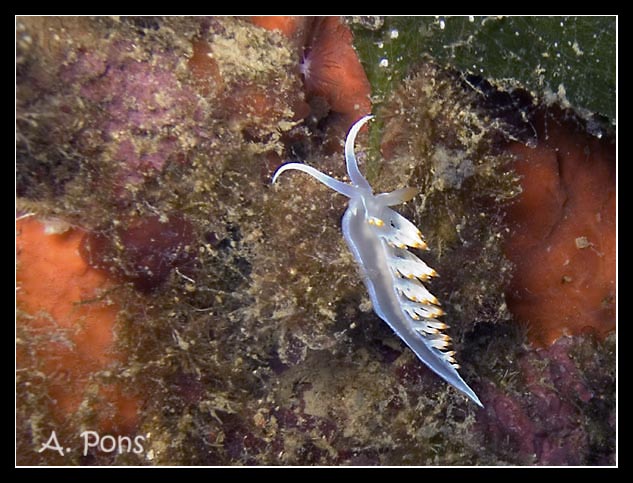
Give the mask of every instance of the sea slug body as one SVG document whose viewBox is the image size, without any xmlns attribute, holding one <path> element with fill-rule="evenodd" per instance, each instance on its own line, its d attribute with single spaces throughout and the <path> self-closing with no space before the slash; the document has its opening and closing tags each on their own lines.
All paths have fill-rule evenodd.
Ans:
<svg viewBox="0 0 633 483">
<path fill-rule="evenodd" d="M 361 127 L 374 116 L 361 117 L 351 128 L 345 141 L 345 157 L 350 184 L 339 181 L 310 166 L 299 163 L 288 163 L 281 166 L 273 175 L 273 184 L 284 171 L 297 170 L 309 174 L 330 188 L 350 198 L 349 205 L 342 219 L 343 235 L 360 269 L 375 311 L 430 369 L 483 408 L 479 399 L 458 373 L 459 366 L 454 359 L 455 352 L 449 350 L 450 338 L 441 332 L 448 326 L 436 318 L 444 314 L 436 297 L 431 294 L 421 282 L 438 274 L 406 248 L 428 249 L 416 225 L 388 207 L 410 200 L 416 193 L 415 188 L 405 188 L 386 193 L 374 194 L 368 182 L 359 170 L 354 151 L 354 142 Z"/>
</svg>

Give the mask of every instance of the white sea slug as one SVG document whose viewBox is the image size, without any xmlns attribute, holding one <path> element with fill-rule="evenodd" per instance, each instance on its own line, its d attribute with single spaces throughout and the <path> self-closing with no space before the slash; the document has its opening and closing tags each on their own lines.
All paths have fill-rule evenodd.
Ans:
<svg viewBox="0 0 633 483">
<path fill-rule="evenodd" d="M 375 311 L 414 352 L 421 361 L 442 378 L 482 407 L 480 400 L 458 373 L 459 366 L 454 359 L 455 352 L 449 350 L 450 338 L 441 332 L 448 327 L 436 318 L 444 314 L 437 299 L 420 283 L 437 274 L 414 254 L 408 251 L 407 247 L 427 249 L 420 232 L 415 225 L 389 207 L 410 200 L 417 191 L 411 187 L 374 195 L 371 187 L 359 170 L 354 152 L 354 142 L 360 128 L 374 116 L 364 116 L 352 126 L 346 138 L 345 153 L 347 169 L 351 184 L 343 183 L 307 165 L 299 163 L 288 163 L 281 166 L 273 176 L 273 184 L 284 171 L 293 170 L 305 172 L 330 188 L 350 198 L 349 205 L 342 219 L 343 235 L 360 269 Z"/>
</svg>

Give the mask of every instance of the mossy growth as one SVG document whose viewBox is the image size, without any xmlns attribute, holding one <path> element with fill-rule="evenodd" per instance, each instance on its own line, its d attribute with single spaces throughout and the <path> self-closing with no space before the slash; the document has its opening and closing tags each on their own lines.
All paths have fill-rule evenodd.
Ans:
<svg viewBox="0 0 633 483">
<path fill-rule="evenodd" d="M 502 152 L 501 143 L 512 137 L 516 129 L 494 111 L 486 108 L 484 94 L 471 88 L 458 74 L 427 61 L 414 75 L 407 79 L 379 111 L 383 134 L 380 148 L 387 161 L 375 167 L 375 181 L 379 189 L 387 190 L 394 186 L 410 185 L 418 189 L 420 194 L 405 208 L 424 233 L 431 250 L 425 256 L 441 276 L 432 283 L 447 312 L 447 319 L 458 339 L 478 322 L 491 323 L 506 321 L 510 318 L 503 293 L 512 268 L 502 254 L 502 242 L 507 230 L 503 221 L 503 207 L 521 191 L 518 180 L 508 165 L 510 158 Z"/>
<path fill-rule="evenodd" d="M 279 137 L 294 125 L 292 104 L 302 97 L 300 79 L 294 74 L 291 51 L 282 38 L 239 19 L 157 19 L 151 24 L 134 19 L 88 18 L 19 18 L 18 49 L 18 145 L 17 174 L 19 210 L 37 215 L 47 223 L 59 219 L 106 239 L 110 247 L 102 261 L 113 274 L 128 274 L 132 259 L 141 262 L 140 273 L 149 273 L 135 253 L 144 250 L 142 233 L 136 233 L 133 247 L 125 240 L 131 229 L 149 218 L 154 225 L 180 219 L 193 228 L 164 253 L 146 255 L 163 257 L 159 264 L 173 264 L 174 253 L 187 253 L 161 280 L 142 291 L 123 276 L 108 295 L 121 306 L 116 329 L 118 350 L 127 355 L 125 362 L 93 375 L 96 382 L 108 374 L 143 399 L 138 434 L 150 435 L 143 454 L 118 455 L 92 454 L 88 461 L 75 453 L 65 457 L 63 464 L 100 464 L 231 463 L 222 450 L 222 430 L 213 435 L 213 426 L 222 427 L 221 415 L 241 413 L 245 397 L 256 384 L 253 372 L 262 356 L 257 344 L 259 335 L 240 323 L 252 300 L 248 290 L 252 252 L 261 233 L 259 208 L 266 189 L 267 156 L 284 149 Z M 51 452 L 36 453 L 52 422 L 45 373 L 37 369 L 46 361 L 23 359 L 18 386 L 18 446 L 24 449 L 18 462 L 28 464 L 60 463 Z M 192 38 L 212 45 L 221 79 L 202 90 L 188 63 L 192 55 Z M 258 104 L 251 109 L 233 110 L 235 94 L 251 88 L 253 73 L 261 71 Z M 42 338 L 29 329 L 29 314 L 18 314 L 20 350 L 29 355 Z M 251 46 L 261 55 L 237 60 L 223 49 L 242 39 L 258 40 Z M 82 411 L 67 420 L 67 434 L 76 437 L 79 429 L 93 423 Z M 87 395 L 81 407 L 92 406 Z M 38 421 L 50 422 L 41 430 Z"/>
</svg>

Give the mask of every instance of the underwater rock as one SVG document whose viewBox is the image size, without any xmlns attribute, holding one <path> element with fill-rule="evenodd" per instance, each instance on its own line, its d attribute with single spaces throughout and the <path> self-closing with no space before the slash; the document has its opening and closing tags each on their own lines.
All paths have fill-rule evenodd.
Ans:
<svg viewBox="0 0 633 483">
<path fill-rule="evenodd" d="M 357 37 L 355 44 L 372 85 L 375 102 L 379 103 L 419 64 L 422 56 L 429 55 L 440 65 L 449 65 L 462 73 L 465 79 L 473 76 L 486 78 L 507 93 L 518 87 L 538 98 L 559 97 L 565 105 L 574 107 L 581 117 L 592 118 L 596 113 L 607 117 L 606 121 L 614 128 L 616 120 L 617 42 L 617 18 L 612 16 L 387 16 L 365 21 L 352 17 L 350 22 Z M 591 72 L 591 77 L 581 75 Z"/>
<path fill-rule="evenodd" d="M 168 162 L 185 162 L 188 149 L 183 143 L 185 132 L 181 128 L 205 117 L 203 106 L 194 92 L 179 79 L 178 75 L 182 70 L 182 59 L 176 54 L 158 50 L 149 53 L 140 46 L 122 40 L 106 44 L 102 50 L 80 52 L 75 62 L 67 62 L 60 68 L 59 80 L 92 111 L 83 115 L 88 126 L 77 134 L 75 142 L 80 149 L 95 149 L 90 145 L 98 139 L 103 143 L 101 155 L 114 162 L 114 180 L 121 190 L 130 190 L 132 186 L 141 184 L 145 178 L 161 171 Z"/>
<path fill-rule="evenodd" d="M 515 157 L 512 166 L 521 177 L 521 194 L 508 210 L 508 221 L 511 231 L 504 248 L 506 254 L 515 266 L 508 294 L 508 306 L 518 320 L 529 325 L 529 337 L 535 344 L 548 345 L 564 334 L 577 334 L 590 329 L 602 336 L 615 329 L 615 269 L 616 265 L 615 216 L 616 193 L 615 176 L 615 142 L 607 136 L 600 140 L 584 131 L 580 122 L 571 115 L 556 109 L 548 109 L 533 117 L 538 140 L 533 148 L 515 142 L 508 148 Z"/>
<path fill-rule="evenodd" d="M 613 356 L 614 340 L 608 341 L 605 346 L 588 336 L 560 337 L 549 348 L 518 352 L 518 377 L 523 389 L 515 392 L 507 387 L 486 383 L 482 392 L 487 404 L 478 417 L 477 427 L 484 435 L 491 449 L 516 464 L 559 465 L 613 465 L 613 452 L 615 445 L 613 410 L 614 386 L 613 371 L 604 367 L 613 367 L 609 361 Z"/>
<path fill-rule="evenodd" d="M 295 125 L 294 108 L 301 110 L 302 95 L 299 75 L 288 75 L 295 68 L 289 48 L 273 34 L 237 19 L 174 18 L 161 20 L 153 27 L 141 27 L 130 19 L 95 18 L 87 17 L 66 19 L 29 17 L 19 19 L 17 91 L 18 128 L 17 159 L 17 192 L 28 200 L 55 200 L 58 206 L 64 204 L 64 217 L 80 216 L 83 226 L 97 226 L 106 217 L 110 204 L 130 206 L 168 170 L 188 169 L 199 158 L 225 160 L 229 152 L 251 149 L 260 153 L 283 152 L 281 136 Z M 235 99 L 242 100 L 241 107 L 253 96 L 258 97 L 253 109 L 235 109 Z"/>
<path fill-rule="evenodd" d="M 117 226 L 99 229 L 87 235 L 81 246 L 81 254 L 89 265 L 95 268 L 106 270 L 114 276 L 124 280 L 131 281 L 138 290 L 149 292 L 159 287 L 174 270 L 190 262 L 194 256 L 194 246 L 195 240 L 193 227 L 188 221 L 177 215 L 167 217 L 149 216 L 142 219 L 122 222 Z"/>
<path fill-rule="evenodd" d="M 378 164 L 368 159 L 366 170 L 372 173 L 379 191 L 388 191 L 398 186 L 412 186 L 420 191 L 406 209 L 413 214 L 413 220 L 425 236 L 430 249 L 427 258 L 440 275 L 433 283 L 433 290 L 447 314 L 445 321 L 458 338 L 478 323 L 494 323 L 508 320 L 510 316 L 505 303 L 504 289 L 510 275 L 510 266 L 502 250 L 502 240 L 506 230 L 503 220 L 503 208 L 519 191 L 518 180 L 508 164 L 510 157 L 499 149 L 499 141 L 506 137 L 509 129 L 504 119 L 495 116 L 495 111 L 486 107 L 479 94 L 461 83 L 456 73 L 427 62 L 400 87 L 379 111 L 379 121 L 384 122 L 380 149 L 387 162 Z"/>
<path fill-rule="evenodd" d="M 608 266 L 612 251 L 614 189 L 612 156 L 597 157 L 610 152 L 612 145 L 589 137 L 558 137 L 561 122 L 550 114 L 547 131 L 536 129 L 545 150 L 534 149 L 510 140 L 524 137 L 539 111 L 519 93 L 496 93 L 491 87 L 472 90 L 472 81 L 465 84 L 451 80 L 450 73 L 426 64 L 387 100 L 379 117 L 385 120 L 381 149 L 388 162 L 375 167 L 378 187 L 385 180 L 400 177 L 400 181 L 391 181 L 391 186 L 404 185 L 421 186 L 421 202 L 413 200 L 414 218 L 427 240 L 433 265 L 441 276 L 434 283 L 433 291 L 443 303 L 450 335 L 457 338 L 458 359 L 462 342 L 462 370 L 476 366 L 479 383 L 472 382 L 486 409 L 476 412 L 476 432 L 494 461 L 525 464 L 611 464 L 613 456 L 613 384 L 611 344 L 584 338 L 560 341 L 549 350 L 528 350 L 521 330 L 530 320 L 520 312 L 508 311 L 516 306 L 517 293 L 522 296 L 531 290 L 530 280 L 540 283 L 534 287 L 559 287 L 563 273 L 547 261 L 557 245 L 543 243 L 544 234 L 556 234 L 556 223 L 575 228 L 559 230 L 566 238 L 559 243 L 567 253 L 559 266 L 571 269 L 574 254 L 586 264 L 599 263 L 594 267 L 585 266 L 585 275 L 577 281 L 587 285 L 588 301 L 601 300 L 577 319 L 595 316 L 610 328 L 613 319 L 605 316 L 614 305 L 604 305 L 613 287 Z M 528 315 L 538 314 L 535 325 L 528 328 L 528 336 L 559 333 L 558 306 L 582 307 L 572 295 L 570 300 L 560 300 L 564 293 L 544 290 L 541 296 L 546 305 L 526 296 Z M 518 102 L 525 106 L 525 121 L 507 110 Z M 395 170 L 401 159 L 408 159 L 409 170 Z M 547 163 L 547 170 L 528 171 L 530 162 L 536 167 Z M 570 161 L 574 152 L 583 153 L 582 160 Z M 577 348 L 594 346 L 594 354 Z M 585 354 L 571 362 L 572 352 Z M 590 258 L 585 255 L 596 244 L 596 250 Z M 522 277 L 525 272 L 536 274 L 533 279 Z M 531 161 L 545 152 L 548 158 Z M 595 284 L 588 283 L 597 269 Z M 513 278 L 513 261 L 519 267 Z M 478 454 L 479 464 L 488 457 Z M 515 305 L 506 304 L 506 289 L 508 297 Z M 541 221 L 552 218 L 550 226 Z M 370 158 L 366 170 L 372 170 Z M 511 324 L 523 324 L 511 330 Z M 510 440 L 510 451 L 504 450 Z"/>
<path fill-rule="evenodd" d="M 614 451 L 613 341 L 577 340 L 562 352 L 531 353 L 504 303 L 511 265 L 503 254 L 504 209 L 519 192 L 519 181 L 509 168 L 510 156 L 500 148 L 507 140 L 509 120 L 482 105 L 482 97 L 459 74 L 426 61 L 383 105 L 369 133 L 360 133 L 357 146 L 361 169 L 378 192 L 410 185 L 420 189 L 420 195 L 397 209 L 420 226 L 431 249 L 422 255 L 440 274 L 431 288 L 442 302 L 465 378 L 481 395 L 487 411 L 479 411 L 427 370 L 374 313 L 339 228 L 346 201 L 303 175 L 271 188 L 269 176 L 283 160 L 302 160 L 342 180 L 345 170 L 342 148 L 331 149 L 329 126 L 346 115 L 333 111 L 325 96 L 313 96 L 308 114 L 299 69 L 303 46 L 310 46 L 310 25 L 300 23 L 290 36 L 258 27 L 240 18 L 108 18 L 20 19 L 17 54 L 19 209 L 62 220 L 56 231 L 69 224 L 81 226 L 104 244 L 108 269 L 131 281 L 109 280 L 103 299 L 117 302 L 116 353 L 124 354 L 115 366 L 99 371 L 89 394 L 79 395 L 75 424 L 92 425 L 95 411 L 115 409 L 95 403 L 97 392 L 112 403 L 107 384 L 139 394 L 134 430 L 149 437 L 141 455 L 91 455 L 90 459 L 39 456 L 38 464 L 228 465 L 261 464 L 483 465 L 533 463 L 526 451 L 540 451 L 540 461 L 610 462 Z M 45 424 L 48 393 L 42 389 L 40 345 L 55 350 L 72 337 L 54 339 L 22 324 L 31 314 L 19 314 L 18 351 L 29 358 L 19 367 L 17 393 L 18 447 L 30 455 L 51 426 Z M 527 421 L 532 413 L 552 406 L 552 416 Z M 571 442 L 578 441 L 581 457 L 568 456 Z M 86 271 L 104 276 L 75 254 Z M 545 422 L 558 429 L 542 436 Z M 523 441 L 515 425 L 535 440 Z M 565 396 L 549 394 L 549 385 Z M 96 305 L 85 301 L 77 311 Z M 570 421 L 581 418 L 580 429 Z"/>
<path fill-rule="evenodd" d="M 94 250 L 95 264 L 117 275 L 105 286 L 118 305 L 104 308 L 117 316 L 117 345 L 123 354 L 115 367 L 99 367 L 86 389 L 67 383 L 77 426 L 95 425 L 99 417 L 110 418 L 117 400 L 107 388 L 111 385 L 149 396 L 132 409 L 121 408 L 120 415 L 134 413 L 134 420 L 155 436 L 142 455 L 93 455 L 89 462 L 76 454 L 60 459 L 46 453 L 39 455 L 43 464 L 108 464 L 187 461 L 220 461 L 220 449 L 209 456 L 198 429 L 205 424 L 211 431 L 217 421 L 211 414 L 223 414 L 249 404 L 243 401 L 245 390 L 257 387 L 253 377 L 259 332 L 241 320 L 251 298 L 245 289 L 250 271 L 249 251 L 257 244 L 258 211 L 267 181 L 258 179 L 266 155 L 285 152 L 281 136 L 296 125 L 291 104 L 303 96 L 299 77 L 291 74 L 290 52 L 280 37 L 238 19 L 174 18 L 140 22 L 131 18 L 27 18 L 18 18 L 17 93 L 18 129 L 17 157 L 18 209 L 61 221 L 55 229 L 69 225 L 83 226 L 90 235 L 83 245 Z M 36 330 L 25 324 L 19 328 L 19 343 L 25 347 L 18 388 L 18 444 L 30 456 L 51 424 L 39 425 L 48 418 L 46 385 L 36 380 L 50 357 L 63 360 L 68 346 L 77 343 L 77 351 L 108 360 L 116 354 L 110 345 L 105 355 L 81 337 Z M 273 119 L 232 110 L 226 97 L 256 83 L 274 103 Z M 106 280 L 105 271 L 92 269 L 78 253 L 83 235 L 75 235 L 71 253 L 86 274 Z M 194 398 L 170 381 L 177 376 L 189 377 L 199 394 Z M 99 325 L 95 337 L 104 337 L 114 322 L 115 316 Z M 35 261 L 24 258 L 17 277 L 37 268 Z M 96 304 L 75 299 L 78 316 Z M 57 283 L 48 279 L 53 290 L 76 286 L 64 279 Z M 195 417 L 186 414 L 187 402 L 196 408 Z M 187 439 L 187 421 L 192 421 L 192 440 Z M 60 385 L 75 373 L 60 374 Z M 87 328 L 100 321 L 97 311 Z M 83 373 L 77 373 L 77 385 L 85 381 Z M 31 320 L 33 308 L 20 319 Z M 213 62 L 199 60 L 213 53 Z M 132 291 L 121 278 L 139 288 Z M 212 74 L 212 83 L 200 78 Z M 53 304 L 51 311 L 68 305 Z M 32 350 L 40 342 L 46 349 Z"/>
</svg>

